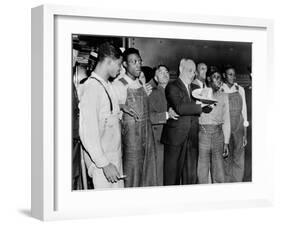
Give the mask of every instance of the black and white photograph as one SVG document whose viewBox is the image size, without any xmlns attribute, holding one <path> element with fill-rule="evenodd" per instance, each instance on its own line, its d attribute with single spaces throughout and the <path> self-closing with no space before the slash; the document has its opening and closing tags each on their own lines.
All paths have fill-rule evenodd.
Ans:
<svg viewBox="0 0 281 226">
<path fill-rule="evenodd" d="M 72 174 L 72 190 L 90 190 L 177 185 L 189 185 L 252 182 L 252 42 L 246 42 L 136 37 L 103 36 L 88 34 L 72 34 Z"/>
</svg>

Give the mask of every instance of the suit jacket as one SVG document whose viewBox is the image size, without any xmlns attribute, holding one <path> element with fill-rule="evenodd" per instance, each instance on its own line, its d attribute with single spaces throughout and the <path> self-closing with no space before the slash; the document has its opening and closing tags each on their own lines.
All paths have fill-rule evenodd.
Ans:
<svg viewBox="0 0 281 226">
<path fill-rule="evenodd" d="M 161 133 L 162 135 L 163 126 L 166 122 L 167 102 L 165 95 L 165 91 L 163 87 L 159 86 L 158 86 L 154 88 L 153 88 L 151 93 L 149 97 L 149 102 L 150 120 L 152 124 L 152 125 L 154 137 L 156 141 L 157 144 L 160 143 Z"/>
<path fill-rule="evenodd" d="M 174 120 L 170 119 L 167 122 L 164 126 L 162 135 L 161 140 L 162 143 L 170 145 L 181 145 L 188 137 L 189 131 L 193 122 L 202 112 L 201 105 L 197 105 L 191 95 L 192 86 L 190 92 L 190 97 L 184 84 L 180 78 L 177 78 L 176 80 L 168 84 L 165 90 L 166 97 L 168 105 L 168 108 L 172 107 L 180 116 L 178 120 Z"/>
</svg>

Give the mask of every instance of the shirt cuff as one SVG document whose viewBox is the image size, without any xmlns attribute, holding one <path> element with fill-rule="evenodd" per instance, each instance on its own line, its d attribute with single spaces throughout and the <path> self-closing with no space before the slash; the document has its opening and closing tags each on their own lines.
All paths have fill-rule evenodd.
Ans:
<svg viewBox="0 0 281 226">
<path fill-rule="evenodd" d="M 230 137 L 225 136 L 224 141 L 225 144 L 229 144 Z"/>
<path fill-rule="evenodd" d="M 92 162 L 88 168 L 88 173 L 89 177 L 93 178 L 91 177 L 93 177 L 93 173 L 96 168 L 101 168 L 108 165 L 109 163 L 110 162 L 106 159 L 104 159 L 102 163 L 102 161 L 99 161 L 99 164 L 95 163 Z"/>
<path fill-rule="evenodd" d="M 88 167 L 88 173 L 89 177 L 91 177 L 92 179 L 93 175 L 94 167 L 95 167 L 94 163 L 90 163 L 92 164 Z"/>
<path fill-rule="evenodd" d="M 170 119 L 169 118 L 169 114 L 170 113 L 166 112 L 166 120 Z"/>
<path fill-rule="evenodd" d="M 95 161 L 94 161 L 97 167 L 100 168 L 107 166 L 110 162 L 109 162 L 105 156 L 103 156 L 97 160 L 96 158 Z"/>
<path fill-rule="evenodd" d="M 248 121 L 244 121 L 243 125 L 244 127 L 248 127 L 249 126 L 249 122 Z"/>
</svg>

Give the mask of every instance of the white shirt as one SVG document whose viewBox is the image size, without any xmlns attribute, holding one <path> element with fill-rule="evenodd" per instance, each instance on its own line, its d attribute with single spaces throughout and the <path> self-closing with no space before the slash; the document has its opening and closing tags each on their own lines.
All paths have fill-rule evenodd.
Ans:
<svg viewBox="0 0 281 226">
<path fill-rule="evenodd" d="M 102 135 L 104 132 L 107 119 L 110 115 L 114 114 L 118 114 L 120 111 L 118 101 L 115 96 L 112 87 L 111 83 L 105 81 L 99 76 L 93 72 L 90 78 L 81 86 L 81 90 L 79 98 L 80 100 L 79 106 L 80 112 L 80 117 L 79 130 L 80 138 L 84 146 L 90 155 L 96 166 L 100 168 L 108 165 L 110 161 L 107 154 L 102 141 Z M 106 89 L 111 99 L 113 108 L 113 112 L 111 112 L 109 99 L 105 91 Z M 97 79 L 104 85 L 102 86 L 99 82 L 95 80 Z"/>
<path fill-rule="evenodd" d="M 197 85 L 201 88 L 204 88 L 204 83 L 200 80 L 196 78 L 193 82 L 193 83 Z"/>
<path fill-rule="evenodd" d="M 135 80 L 131 79 L 128 75 L 125 74 L 125 75 L 113 81 L 112 86 L 116 95 L 118 99 L 118 103 L 120 104 L 124 104 L 126 103 L 127 95 L 127 89 L 129 88 L 133 89 L 137 89 L 141 87 L 143 87 L 139 79 L 137 77 Z M 123 78 L 126 80 L 127 84 L 123 84 L 120 80 L 122 78 Z"/>
<path fill-rule="evenodd" d="M 225 144 L 229 144 L 230 135 L 231 131 L 230 121 L 229 106 L 228 95 L 225 93 L 219 91 L 215 93 L 214 94 L 211 88 L 212 94 L 212 98 L 218 100 L 217 104 L 213 107 L 213 110 L 209 113 L 204 113 L 202 112 L 199 118 L 199 124 L 202 125 L 218 125 L 222 124 L 222 128 L 224 136 L 224 142 Z"/>
<path fill-rule="evenodd" d="M 245 126 L 243 127 L 248 127 L 249 125 L 249 123 L 247 119 L 247 109 L 245 96 L 245 92 L 244 88 L 236 83 L 234 83 L 232 87 L 229 87 L 227 84 L 223 83 L 223 86 L 222 84 L 221 89 L 223 89 L 223 92 L 228 93 L 233 93 L 238 91 L 242 98 L 242 114 L 244 121 L 243 125 Z"/>
</svg>

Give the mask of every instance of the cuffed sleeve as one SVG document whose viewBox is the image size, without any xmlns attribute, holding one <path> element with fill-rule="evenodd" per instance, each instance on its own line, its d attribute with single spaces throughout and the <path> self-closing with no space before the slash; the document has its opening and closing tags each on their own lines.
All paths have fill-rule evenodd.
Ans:
<svg viewBox="0 0 281 226">
<path fill-rule="evenodd" d="M 150 120 L 153 125 L 161 124 L 165 124 L 169 118 L 169 116 L 167 112 L 166 113 L 167 109 L 166 102 L 162 101 L 166 99 L 165 98 L 164 89 L 163 92 L 159 90 L 154 88 L 151 94 L 148 98 L 149 108 L 149 114 Z"/>
<path fill-rule="evenodd" d="M 178 114 L 181 116 L 187 116 L 198 115 L 202 113 L 201 105 L 199 105 L 193 102 L 184 102 L 184 99 L 180 93 L 178 88 L 174 86 L 171 84 L 169 84 L 166 88 L 165 92 L 167 100 L 169 104 L 176 112 Z"/>
<path fill-rule="evenodd" d="M 156 124 L 165 124 L 167 120 L 167 115 L 166 113 L 168 112 L 163 112 L 159 113 L 155 112 L 150 112 L 150 120 L 153 125 Z"/>
</svg>

